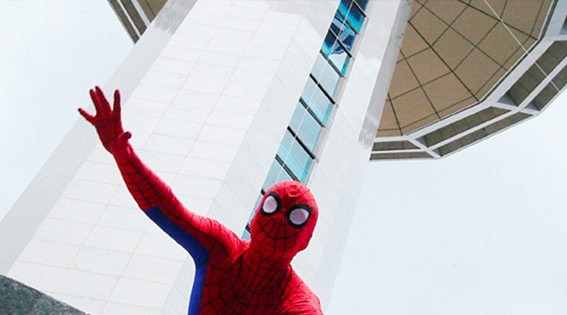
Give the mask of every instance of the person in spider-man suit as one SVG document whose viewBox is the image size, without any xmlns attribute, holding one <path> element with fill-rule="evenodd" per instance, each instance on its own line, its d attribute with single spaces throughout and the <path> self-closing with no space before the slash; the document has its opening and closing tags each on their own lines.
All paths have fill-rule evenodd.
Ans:
<svg viewBox="0 0 567 315">
<path fill-rule="evenodd" d="M 290 262 L 298 252 L 306 248 L 313 232 L 318 215 L 318 209 L 314 197 L 306 186 L 296 181 L 287 181 L 276 184 L 266 192 L 251 222 L 250 241 L 240 239 L 237 235 L 215 220 L 195 214 L 184 207 L 165 183 L 140 160 L 129 143 L 130 133 L 123 131 L 120 114 L 120 95 L 117 89 L 114 95 L 114 104 L 112 110 L 100 87 L 95 87 L 90 94 L 96 109 L 96 115 L 92 116 L 80 108 L 79 113 L 95 127 L 104 147 L 113 155 L 129 190 L 141 209 L 159 226 L 190 253 L 195 262 L 196 272 L 188 314 L 322 314 L 319 299 L 292 269 Z"/>
</svg>

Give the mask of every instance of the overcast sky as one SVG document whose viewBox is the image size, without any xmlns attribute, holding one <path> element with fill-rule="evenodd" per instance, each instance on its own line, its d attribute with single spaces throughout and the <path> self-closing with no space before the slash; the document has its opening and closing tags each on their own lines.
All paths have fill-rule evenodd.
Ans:
<svg viewBox="0 0 567 315">
<path fill-rule="evenodd" d="M 88 89 L 96 84 L 103 85 L 133 46 L 106 0 L 20 0 L 0 0 L 0 193 L 0 219 L 4 216 L 79 116 L 75 108 L 89 104 Z"/>
<path fill-rule="evenodd" d="M 328 314 L 564 314 L 567 307 L 567 172 L 566 168 L 567 144 L 567 95 L 563 95 L 540 116 L 443 160 L 408 162 L 410 161 L 370 163 Z M 105 0 L 0 0 L 0 176 L 0 218 L 8 210 L 78 117 L 75 109 L 89 103 L 87 90 L 95 84 L 103 85 L 133 45 Z"/>
</svg>

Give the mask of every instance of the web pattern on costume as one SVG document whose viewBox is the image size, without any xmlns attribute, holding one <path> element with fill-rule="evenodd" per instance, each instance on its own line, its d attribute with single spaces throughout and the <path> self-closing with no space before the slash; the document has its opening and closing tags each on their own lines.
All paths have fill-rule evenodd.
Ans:
<svg viewBox="0 0 567 315">
<path fill-rule="evenodd" d="M 193 255 L 197 269 L 195 283 L 192 294 L 189 314 L 322 314 L 318 299 L 288 265 L 295 254 L 306 247 L 311 234 L 298 233 L 298 229 L 308 229 L 309 225 L 297 228 L 289 224 L 286 210 L 298 203 L 310 205 L 315 203 L 308 190 L 297 189 L 299 182 L 281 182 L 268 191 L 281 194 L 281 205 L 277 213 L 266 215 L 261 213 L 262 202 L 252 223 L 252 243 L 240 239 L 231 231 L 215 220 L 200 216 L 184 208 L 171 191 L 169 187 L 135 157 L 131 157 L 128 161 L 121 162 L 119 166 L 128 187 L 142 209 L 166 232 Z M 289 197 L 289 191 L 297 190 L 296 195 Z"/>
<path fill-rule="evenodd" d="M 196 273 L 188 314 L 322 314 L 318 298 L 296 274 L 290 264 L 295 254 L 306 247 L 312 235 L 318 215 L 317 205 L 309 189 L 299 182 L 289 181 L 279 183 L 269 189 L 251 221 L 251 242 L 242 240 L 237 235 L 215 220 L 198 215 L 185 208 L 172 192 L 171 188 L 142 162 L 128 143 L 129 133 L 124 133 L 120 120 L 120 97 L 116 92 L 113 112 L 99 88 L 90 93 L 97 110 L 97 116 L 91 116 L 82 110 L 81 114 L 95 126 L 103 144 L 113 155 L 129 190 L 141 209 L 168 234 L 191 254 L 196 264 Z M 268 198 L 271 206 L 264 205 Z"/>
</svg>

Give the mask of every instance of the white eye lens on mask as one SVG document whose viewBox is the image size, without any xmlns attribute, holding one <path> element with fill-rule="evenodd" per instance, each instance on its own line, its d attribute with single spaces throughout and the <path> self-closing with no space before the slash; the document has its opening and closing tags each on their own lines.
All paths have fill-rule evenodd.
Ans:
<svg viewBox="0 0 567 315">
<path fill-rule="evenodd" d="M 307 210 L 302 208 L 297 208 L 290 211 L 289 216 L 289 220 L 293 225 L 300 226 L 304 224 L 308 219 L 311 213 Z"/>
<path fill-rule="evenodd" d="M 274 196 L 269 195 L 271 196 L 266 197 L 266 198 L 263 204 L 262 209 L 266 214 L 271 214 L 275 212 L 278 208 L 278 203 L 274 197 Z"/>
</svg>

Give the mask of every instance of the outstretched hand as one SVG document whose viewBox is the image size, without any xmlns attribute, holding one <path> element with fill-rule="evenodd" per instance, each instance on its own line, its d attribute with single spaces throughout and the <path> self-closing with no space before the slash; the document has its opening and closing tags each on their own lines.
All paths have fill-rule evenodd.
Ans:
<svg viewBox="0 0 567 315">
<path fill-rule="evenodd" d="M 111 110 L 110 106 L 102 90 L 97 85 L 94 90 L 92 88 L 89 92 L 92 100 L 95 106 L 96 112 L 95 116 L 90 115 L 84 110 L 80 108 L 78 109 L 81 115 L 95 127 L 103 145 L 109 152 L 115 156 L 121 155 L 127 152 L 128 148 L 128 141 L 131 136 L 131 132 L 124 132 L 122 125 L 121 119 L 120 94 L 118 90 L 115 91 L 113 109 Z"/>
</svg>

